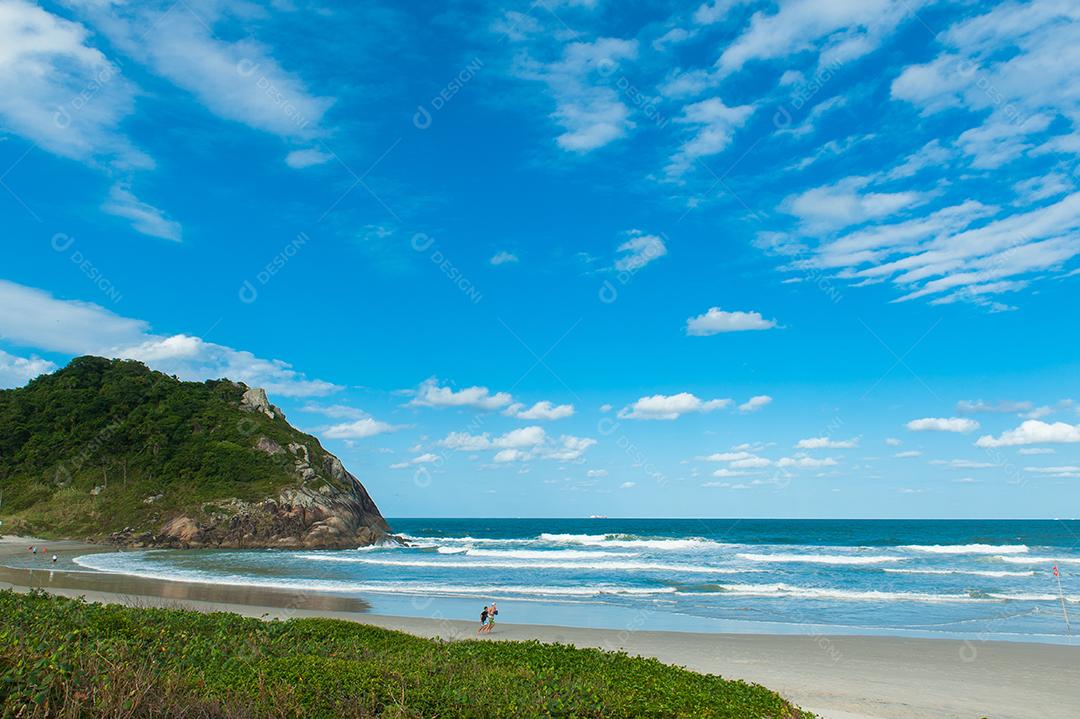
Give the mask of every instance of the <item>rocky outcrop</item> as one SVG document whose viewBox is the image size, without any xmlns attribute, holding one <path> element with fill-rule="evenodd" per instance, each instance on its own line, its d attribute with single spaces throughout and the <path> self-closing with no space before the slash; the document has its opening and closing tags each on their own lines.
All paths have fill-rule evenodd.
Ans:
<svg viewBox="0 0 1080 719">
<path fill-rule="evenodd" d="M 156 532 L 139 532 L 128 528 L 110 535 L 111 542 L 134 547 L 200 548 L 205 547 L 238 548 L 349 548 L 396 540 L 373 500 L 358 479 L 348 471 L 337 457 L 327 452 L 315 442 L 310 446 L 301 442 L 289 442 L 285 447 L 265 435 L 252 441 L 252 449 L 287 462 L 296 480 L 275 495 L 255 502 L 231 499 L 214 502 L 198 509 L 168 517 Z M 272 419 L 284 416 L 278 408 L 270 404 L 263 389 L 252 388 L 245 391 L 239 406 L 246 411 L 260 412 Z M 143 500 L 153 502 L 161 500 L 162 494 Z"/>
<path fill-rule="evenodd" d="M 260 437 L 255 446 L 259 450 L 271 455 L 276 455 L 284 452 L 283 448 L 276 442 L 266 437 Z"/>
<path fill-rule="evenodd" d="M 249 388 L 244 393 L 241 400 L 241 409 L 258 412 L 262 413 L 271 419 L 278 417 L 284 418 L 284 413 L 277 407 L 270 403 L 264 389 L 260 388 Z"/>
<path fill-rule="evenodd" d="M 303 486 L 283 491 L 279 496 L 255 503 L 234 500 L 222 503 L 201 520 L 184 514 L 166 521 L 158 533 L 119 533 L 113 536 L 113 541 L 131 546 L 190 548 L 209 547 L 232 548 L 350 548 L 394 540 L 385 521 L 363 488 L 357 481 L 351 491 L 343 491 L 326 484 L 318 488 Z"/>
</svg>

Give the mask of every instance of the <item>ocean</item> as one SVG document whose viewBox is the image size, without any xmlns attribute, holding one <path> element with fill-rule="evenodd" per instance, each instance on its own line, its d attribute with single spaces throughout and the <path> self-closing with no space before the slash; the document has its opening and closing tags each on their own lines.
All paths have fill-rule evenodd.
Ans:
<svg viewBox="0 0 1080 719">
<path fill-rule="evenodd" d="M 149 550 L 92 554 L 75 558 L 76 568 L 187 581 L 282 588 L 297 592 L 330 592 L 363 598 L 379 614 L 476 620 L 484 604 L 499 601 L 502 622 L 674 631 L 889 635 L 1072 643 L 1067 614 L 1080 626 L 1080 520 L 1002 521 L 910 520 L 618 519 L 396 519 L 389 520 L 394 530 L 409 539 L 410 547 L 380 546 L 341 551 L 225 550 Z"/>
</svg>

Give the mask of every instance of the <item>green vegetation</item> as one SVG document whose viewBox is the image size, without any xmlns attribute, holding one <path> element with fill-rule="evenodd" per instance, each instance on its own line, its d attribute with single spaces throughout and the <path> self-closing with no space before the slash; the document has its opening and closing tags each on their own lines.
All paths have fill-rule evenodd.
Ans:
<svg viewBox="0 0 1080 719">
<path fill-rule="evenodd" d="M 195 716 L 200 717 L 677 717 L 744 719 L 813 719 L 763 687 L 698 673 L 623 654 L 533 642 L 437 641 L 339 620 L 301 619 L 268 622 L 231 615 L 93 604 L 39 594 L 23 595 L 0 591 L 0 709 L 3 717 Z"/>
<path fill-rule="evenodd" d="M 6 531 L 48 537 L 103 538 L 128 526 L 138 531 L 157 529 L 162 520 L 181 512 L 198 519 L 215 511 L 214 503 L 234 498 L 255 502 L 297 482 L 292 456 L 287 451 L 272 455 L 254 447 L 261 436 L 283 447 L 294 441 L 308 446 L 312 466 L 321 467 L 325 452 L 316 439 L 293 428 L 282 418 L 240 409 L 244 386 L 230 381 L 187 382 L 150 370 L 139 362 L 80 357 L 58 372 L 37 378 L 23 388 L 0 391 L 0 515 Z"/>
</svg>

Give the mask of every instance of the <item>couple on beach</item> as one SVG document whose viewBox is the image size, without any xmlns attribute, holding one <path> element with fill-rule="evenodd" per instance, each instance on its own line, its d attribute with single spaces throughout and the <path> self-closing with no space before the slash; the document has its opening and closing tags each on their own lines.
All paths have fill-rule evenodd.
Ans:
<svg viewBox="0 0 1080 719">
<path fill-rule="evenodd" d="M 477 633 L 490 633 L 495 623 L 495 617 L 498 613 L 497 607 L 495 601 L 489 606 L 491 607 L 485 606 L 481 614 L 481 625 Z"/>
</svg>

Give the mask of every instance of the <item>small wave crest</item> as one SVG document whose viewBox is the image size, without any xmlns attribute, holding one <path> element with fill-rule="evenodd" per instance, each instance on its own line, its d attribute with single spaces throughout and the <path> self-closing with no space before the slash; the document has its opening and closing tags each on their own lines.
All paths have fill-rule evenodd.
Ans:
<svg viewBox="0 0 1080 719">
<path fill-rule="evenodd" d="M 982 570 L 942 569 L 914 569 L 892 568 L 884 568 L 883 571 L 888 573 L 907 574 L 930 575 L 955 575 L 978 576 L 997 578 L 1014 577 L 1031 577 L 1037 574 L 1033 571 Z"/>
<path fill-rule="evenodd" d="M 575 570 L 679 573 L 702 574 L 738 574 L 759 572 L 764 570 L 748 570 L 729 567 L 719 567 L 638 561 L 622 561 L 614 560 L 596 561 L 574 560 L 552 561 L 536 560 L 518 561 L 512 560 L 494 561 L 483 559 L 456 559 L 438 560 L 377 558 L 371 557 L 312 553 L 296 555 L 300 558 L 320 562 L 333 562 L 376 566 L 417 567 L 440 569 L 497 569 L 512 570 L 517 569 L 571 571 Z"/>
<path fill-rule="evenodd" d="M 1013 564 L 1042 564 L 1046 565 L 1069 564 L 1080 564 L 1080 558 L 1059 558 L 1036 556 L 1025 556 L 1021 557 L 1011 556 L 996 556 L 995 559 L 1001 561 Z"/>
<path fill-rule="evenodd" d="M 714 541 L 697 537 L 684 538 L 680 539 L 659 537 L 643 537 L 627 534 L 607 534 L 603 535 L 541 533 L 538 538 L 541 541 L 554 544 L 568 544 L 575 545 L 668 550 L 686 550 L 714 546 L 726 546 Z"/>
<path fill-rule="evenodd" d="M 178 569 L 167 571 L 123 564 L 114 560 L 101 561 L 101 557 L 111 558 L 116 555 L 97 554 L 74 558 L 74 562 L 85 568 L 153 579 L 204 584 L 224 584 L 291 591 L 349 592 L 418 595 L 510 597 L 526 599 L 542 597 L 594 597 L 606 595 L 622 595 L 645 596 L 677 593 L 676 587 L 629 587 L 605 584 L 574 586 L 540 585 L 464 585 L 427 582 L 349 582 L 351 581 L 210 574 L 199 571 Z M 125 553 L 124 558 L 130 560 L 133 553 Z"/>
<path fill-rule="evenodd" d="M 882 555 L 868 556 L 846 555 L 808 554 L 779 554 L 738 553 L 737 557 L 755 562 L 778 563 L 801 563 L 839 565 L 869 565 L 902 561 L 903 557 Z"/>
<path fill-rule="evenodd" d="M 975 544 L 953 545 L 902 545 L 896 548 L 902 550 L 933 554 L 1023 554 L 1029 552 L 1029 547 L 1025 545 L 995 545 L 976 543 Z"/>
</svg>

